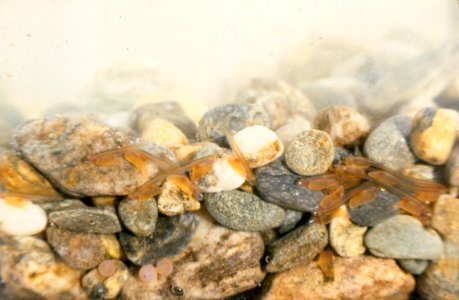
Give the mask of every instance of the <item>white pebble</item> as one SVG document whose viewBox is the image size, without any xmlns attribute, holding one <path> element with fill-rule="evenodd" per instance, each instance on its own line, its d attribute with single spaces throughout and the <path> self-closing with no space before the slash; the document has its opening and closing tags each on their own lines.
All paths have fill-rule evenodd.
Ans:
<svg viewBox="0 0 459 300">
<path fill-rule="evenodd" d="M 258 125 L 247 127 L 234 134 L 234 138 L 236 142 L 248 163 L 251 168 L 256 168 L 267 164 L 282 155 L 284 147 L 282 142 L 274 132 L 266 127 Z"/>
<path fill-rule="evenodd" d="M 44 210 L 40 206 L 36 205 L 29 201 L 25 200 L 12 202 L 8 201 L 4 198 L 0 198 L 0 230 L 9 235 L 32 235 L 41 232 L 46 228 L 47 222 L 47 216 Z"/>
<path fill-rule="evenodd" d="M 244 183 L 246 179 L 246 175 L 239 171 L 224 157 L 216 160 L 212 165 L 212 167 L 208 173 L 204 174 L 198 178 L 195 182 L 198 188 L 205 192 L 212 193 L 217 192 L 228 191 L 236 189 L 240 187 Z"/>
</svg>

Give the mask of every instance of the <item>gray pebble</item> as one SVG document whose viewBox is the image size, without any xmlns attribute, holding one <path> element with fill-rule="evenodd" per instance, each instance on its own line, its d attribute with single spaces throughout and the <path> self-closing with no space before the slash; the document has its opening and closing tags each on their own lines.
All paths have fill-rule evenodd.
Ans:
<svg viewBox="0 0 459 300">
<path fill-rule="evenodd" d="M 415 162 L 416 158 L 411 150 L 409 143 L 409 138 L 411 123 L 411 117 L 399 115 L 389 118 L 372 131 L 366 140 L 363 150 L 367 158 L 381 164 L 387 168 L 395 171 L 412 166 Z"/>
<path fill-rule="evenodd" d="M 298 174 L 306 176 L 317 175 L 325 173 L 331 166 L 335 155 L 333 142 L 330 136 L 325 132 L 318 130 L 307 130 L 296 136 L 290 143 L 286 149 L 285 154 L 285 160 L 288 167 L 293 171 Z"/>
<path fill-rule="evenodd" d="M 302 218 L 304 214 L 303 212 L 293 211 L 295 210 L 286 209 L 285 212 L 285 216 L 284 220 L 281 225 L 277 228 L 277 231 L 281 234 L 287 233 L 289 231 L 293 229 L 296 225 Z"/>
<path fill-rule="evenodd" d="M 116 233 L 121 231 L 121 225 L 114 208 L 109 206 L 104 207 L 70 207 L 49 213 L 48 217 L 49 223 L 58 227 L 76 232 L 89 233 L 96 233 L 107 234 Z"/>
<path fill-rule="evenodd" d="M 275 205 L 263 201 L 258 197 L 252 194 L 234 190 L 232 191 L 215 193 L 206 195 L 205 204 L 208 211 L 216 221 L 231 229 L 245 231 L 261 231 L 280 226 L 284 220 L 285 214 L 283 209 Z"/>
<path fill-rule="evenodd" d="M 421 222 L 413 217 L 405 215 L 397 215 L 378 224 L 374 228 L 370 229 L 365 237 L 365 243 L 370 252 L 376 256 L 389 258 L 412 259 L 437 259 L 443 254 L 443 243 L 439 235 L 433 230 L 428 230 L 424 228 Z"/>
<path fill-rule="evenodd" d="M 144 237 L 149 235 L 153 233 L 155 228 L 156 223 L 158 218 L 158 210 L 155 198 L 141 201 L 137 200 L 133 200 L 126 197 L 119 203 L 118 210 L 119 216 L 124 225 L 132 232 L 136 235 L 140 237 Z"/>
<path fill-rule="evenodd" d="M 370 227 L 374 226 L 379 223 L 399 213 L 401 211 L 393 206 L 398 202 L 399 202 L 400 198 L 384 190 L 380 190 L 376 198 L 372 201 L 368 203 L 364 204 L 352 209 L 348 207 L 348 212 L 350 216 L 352 221 L 359 226 Z"/>
<path fill-rule="evenodd" d="M 173 217 L 159 217 L 154 232 L 150 236 L 144 237 L 137 237 L 129 233 L 122 232 L 120 235 L 120 242 L 126 255 L 129 260 L 138 265 L 142 265 L 150 263 L 154 264 L 163 257 L 172 256 L 178 253 L 188 245 L 198 225 L 199 221 L 198 217 L 191 213 L 186 213 L 181 215 Z"/>
<path fill-rule="evenodd" d="M 269 117 L 265 111 L 260 106 L 248 104 L 228 104 L 216 107 L 206 112 L 199 122 L 198 136 L 201 141 L 209 141 L 221 144 L 225 144 L 224 123 L 228 120 L 229 129 L 234 133 L 246 127 L 256 125 L 261 125 L 270 128 L 270 122 Z"/>
<path fill-rule="evenodd" d="M 271 273 L 284 271 L 300 264 L 306 264 L 312 261 L 325 247 L 328 243 L 328 233 L 326 227 L 316 223 L 304 225 L 292 231 L 280 239 L 275 241 L 269 246 L 268 263 L 266 267 L 266 270 Z"/>
<path fill-rule="evenodd" d="M 283 163 L 281 157 L 275 161 L 267 165 L 256 170 L 256 178 L 257 176 L 256 188 L 261 198 L 266 201 L 280 206 L 286 208 L 298 211 L 314 212 L 317 208 L 320 201 L 323 196 L 323 192 L 309 190 L 296 184 L 297 180 L 301 177 L 291 172 Z"/>
<path fill-rule="evenodd" d="M 398 259 L 397 261 L 402 268 L 406 271 L 414 275 L 419 275 L 423 273 L 429 265 L 429 261 L 427 260 L 413 259 Z"/>
</svg>

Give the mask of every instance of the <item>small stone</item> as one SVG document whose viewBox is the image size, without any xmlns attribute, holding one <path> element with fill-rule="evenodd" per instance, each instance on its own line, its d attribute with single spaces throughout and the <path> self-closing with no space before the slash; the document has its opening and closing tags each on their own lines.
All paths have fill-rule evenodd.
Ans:
<svg viewBox="0 0 459 300">
<path fill-rule="evenodd" d="M 337 254 L 343 257 L 356 257 L 364 253 L 366 249 L 364 245 L 364 237 L 367 227 L 361 227 L 356 225 L 351 222 L 345 208 L 340 208 L 342 213 L 338 214 L 332 219 L 329 227 L 329 231 L 330 243 L 334 250 Z"/>
<path fill-rule="evenodd" d="M 189 243 L 199 223 L 199 219 L 192 213 L 188 213 L 169 218 L 167 217 L 159 217 L 154 232 L 150 236 L 144 237 L 137 237 L 123 231 L 120 235 L 120 242 L 128 259 L 135 264 L 140 265 L 151 263 L 153 264 L 162 258 L 175 255 L 184 249 Z"/>
<path fill-rule="evenodd" d="M 113 260 L 114 265 L 115 269 L 113 274 L 108 277 L 104 277 L 99 273 L 97 268 L 92 270 L 84 275 L 81 280 L 82 287 L 85 291 L 91 298 L 100 299 L 113 299 L 117 297 L 117 296 L 128 279 L 130 273 L 124 263 L 118 260 Z"/>
<path fill-rule="evenodd" d="M 263 126 L 255 125 L 243 129 L 234 134 L 234 138 L 250 168 L 257 168 L 269 163 L 282 155 L 284 148 L 282 143 L 275 133 L 269 129 Z"/>
<path fill-rule="evenodd" d="M 293 211 L 295 210 L 286 209 L 285 212 L 285 216 L 284 220 L 281 225 L 277 228 L 277 231 L 281 234 L 287 233 L 289 231 L 295 227 L 297 223 L 301 220 L 304 214 L 303 212 Z"/>
<path fill-rule="evenodd" d="M 423 273 L 427 268 L 429 264 L 429 260 L 409 259 L 398 259 L 397 261 L 399 264 L 403 269 L 411 274 L 415 275 L 419 275 Z"/>
<path fill-rule="evenodd" d="M 193 121 L 185 114 L 180 104 L 174 101 L 166 101 L 168 102 L 149 103 L 138 107 L 132 114 L 130 120 L 131 127 L 138 132 L 143 132 L 151 121 L 157 118 L 161 118 L 167 120 L 181 130 L 190 141 L 196 140 L 197 128 Z"/>
<path fill-rule="evenodd" d="M 294 88 L 284 81 L 267 78 L 254 78 L 248 86 L 241 90 L 236 96 L 236 100 L 239 102 L 244 102 L 261 106 L 266 111 L 270 118 L 273 130 L 278 128 L 291 120 L 295 120 L 300 118 L 311 119 L 315 112 L 314 107 L 310 101 L 301 91 Z"/>
<path fill-rule="evenodd" d="M 328 235 L 326 227 L 316 223 L 304 225 L 290 232 L 282 238 L 271 243 L 268 250 L 268 263 L 266 266 L 266 270 L 271 273 L 284 271 L 294 267 L 300 264 L 306 264 L 312 261 L 325 247 L 328 243 Z"/>
<path fill-rule="evenodd" d="M 331 166 L 334 158 L 334 151 L 333 142 L 330 136 L 325 132 L 313 129 L 313 130 L 304 131 L 295 137 L 290 143 L 286 149 L 285 154 L 285 160 L 288 167 L 297 174 L 307 176 L 317 175 L 325 173 Z"/>
<path fill-rule="evenodd" d="M 1 278 L 8 287 L 9 295 L 14 299 L 24 299 L 79 300 L 85 300 L 87 298 L 80 286 L 80 281 L 81 271 L 75 270 L 71 268 L 61 261 L 57 260 L 49 246 L 45 241 L 34 237 L 12 237 L 11 239 L 3 240 L 0 246 L 0 255 L 1 259 L 0 270 Z"/>
<path fill-rule="evenodd" d="M 121 225 L 115 210 L 112 206 L 108 206 L 106 207 L 71 207 L 57 211 L 51 212 L 48 216 L 50 224 L 54 225 L 58 227 L 76 232 L 89 233 L 96 233 L 107 234 L 116 233 L 121 231 Z"/>
<path fill-rule="evenodd" d="M 395 299 L 408 299 L 415 286 L 415 281 L 413 276 L 402 271 L 393 260 L 376 258 L 369 256 L 361 256 L 353 258 L 348 258 L 334 257 L 334 281 L 329 282 L 325 282 L 323 274 L 315 262 L 307 264 L 302 264 L 287 271 L 274 275 L 262 299 L 266 300 L 289 299 L 370 299 L 378 300 Z"/>
<path fill-rule="evenodd" d="M 154 231 L 155 227 L 158 217 L 158 210 L 157 205 L 155 199 L 137 200 L 133 200 L 126 197 L 120 203 L 118 207 L 118 213 L 121 220 L 124 225 L 132 232 L 139 237 L 145 237 L 151 235 Z"/>
<path fill-rule="evenodd" d="M 459 116 L 458 111 L 446 109 L 426 108 L 419 111 L 413 119 L 411 127 L 411 132 L 410 136 L 411 146 L 413 151 L 417 157 L 433 165 L 441 165 L 445 163 L 449 157 L 456 138 L 456 131 L 459 125 Z"/>
<path fill-rule="evenodd" d="M 312 129 L 311 128 L 311 124 L 309 121 L 305 120 L 296 120 L 287 123 L 284 125 L 278 128 L 275 132 L 284 145 L 284 147 L 287 147 L 293 138 L 297 135 L 304 131 Z"/>
<path fill-rule="evenodd" d="M 355 110 L 357 107 L 356 101 L 354 96 L 346 91 L 332 86 L 328 84 L 323 84 L 319 81 L 308 84 L 301 89 L 306 96 L 310 99 L 314 106 L 317 111 L 324 109 L 331 106 L 339 106 L 348 107 Z"/>
<path fill-rule="evenodd" d="M 205 204 L 208 211 L 216 221 L 231 229 L 245 231 L 261 231 L 280 226 L 284 220 L 285 214 L 283 209 L 275 205 L 263 201 L 253 194 L 237 191 L 229 191 L 212 194 L 208 194 L 205 199 Z"/>
<path fill-rule="evenodd" d="M 428 230 L 424 228 L 421 222 L 413 217 L 405 215 L 397 215 L 378 224 L 367 232 L 365 239 L 365 244 L 372 254 L 376 256 L 383 257 L 405 259 L 437 259 L 443 254 L 443 244 L 439 235 L 433 230 Z"/>
<path fill-rule="evenodd" d="M 150 121 L 142 132 L 141 137 L 145 140 L 155 143 L 167 148 L 177 148 L 189 143 L 188 140 L 181 130 L 176 127 L 170 122 L 161 118 L 157 118 Z"/>
<path fill-rule="evenodd" d="M 51 227 L 48 227 L 46 233 L 48 242 L 58 254 L 59 254 L 66 264 L 75 269 L 86 270 L 96 267 L 106 256 L 106 250 L 104 245 L 100 236 L 96 234 L 81 233 L 77 233 L 63 229 Z"/>
<path fill-rule="evenodd" d="M 43 231 L 47 225 L 47 216 L 45 211 L 40 206 L 33 203 L 22 198 L 14 197 L 0 197 L 0 231 L 9 235 L 32 235 Z"/>
<path fill-rule="evenodd" d="M 431 223 L 433 228 L 437 230 L 441 235 L 445 237 L 453 235 L 459 234 L 459 200 L 449 195 L 441 195 L 437 200 L 434 207 L 432 219 Z"/>
<path fill-rule="evenodd" d="M 269 117 L 261 107 L 255 105 L 245 104 L 228 104 L 216 107 L 206 112 L 199 122 L 198 136 L 201 141 L 210 141 L 219 144 L 224 144 L 225 139 L 224 126 L 226 121 L 230 131 L 236 132 L 248 126 L 259 125 L 270 127 L 270 122 Z"/>
<path fill-rule="evenodd" d="M 400 198 L 390 193 L 385 190 L 380 189 L 379 193 L 374 200 L 370 202 L 351 209 L 352 208 L 348 207 L 348 212 L 351 218 L 352 222 L 360 226 L 367 227 L 372 227 L 381 222 L 387 219 L 400 213 L 400 209 L 393 206 L 400 201 Z"/>
<path fill-rule="evenodd" d="M 201 206 L 199 201 L 192 196 L 184 192 L 172 181 L 167 180 L 163 183 L 161 193 L 158 199 L 158 208 L 159 212 L 165 215 L 169 216 L 173 216 L 184 213 L 186 211 L 195 211 L 199 210 Z"/>
<path fill-rule="evenodd" d="M 406 116 L 399 115 L 389 118 L 372 131 L 366 140 L 363 150 L 366 157 L 378 163 L 391 170 L 396 171 L 405 168 L 410 167 L 415 163 L 416 159 L 410 148 L 409 138 L 411 123 L 411 118 Z"/>
<path fill-rule="evenodd" d="M 318 112 L 314 119 L 312 124 L 313 128 L 327 132 L 334 142 L 335 146 L 346 147 L 359 146 L 368 135 L 371 128 L 368 120 L 356 111 L 344 106 L 330 106 Z"/>
<path fill-rule="evenodd" d="M 459 143 L 457 143 L 453 149 L 451 154 L 446 165 L 445 176 L 448 182 L 451 186 L 458 187 L 459 185 Z"/>
<path fill-rule="evenodd" d="M 300 186 L 296 182 L 301 177 L 293 173 L 283 164 L 282 159 L 279 158 L 273 162 L 256 170 L 255 174 L 257 178 L 256 184 L 256 188 L 261 198 L 266 201 L 288 209 L 305 212 L 312 212 L 316 211 L 319 203 L 323 196 L 323 193 L 319 191 L 312 191 Z"/>
<path fill-rule="evenodd" d="M 172 149 L 178 161 L 183 162 L 191 161 L 199 151 L 205 148 L 209 145 L 214 145 L 215 147 L 219 147 L 218 145 L 211 143 L 205 142 L 201 142 L 203 143 L 198 143 L 188 144 L 181 146 L 182 147 Z"/>
<path fill-rule="evenodd" d="M 442 172 L 443 170 L 437 167 L 429 165 L 421 164 L 416 164 L 412 166 L 401 170 L 401 174 L 405 176 L 410 177 L 417 179 L 422 179 L 440 182 L 443 182 L 443 176 Z"/>
</svg>

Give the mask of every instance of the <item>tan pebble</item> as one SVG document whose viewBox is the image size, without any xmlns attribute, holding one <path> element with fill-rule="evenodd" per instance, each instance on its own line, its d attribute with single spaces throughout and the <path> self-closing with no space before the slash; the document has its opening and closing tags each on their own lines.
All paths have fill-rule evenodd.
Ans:
<svg viewBox="0 0 459 300">
<path fill-rule="evenodd" d="M 367 230 L 367 227 L 363 227 L 353 224 L 350 220 L 345 208 L 343 207 L 339 210 L 344 212 L 336 215 L 338 216 L 333 218 L 330 224 L 329 231 L 330 242 L 333 248 L 338 255 L 345 257 L 356 257 L 364 253 L 366 249 L 364 246 L 364 235 Z"/>
<path fill-rule="evenodd" d="M 129 276 L 129 272 L 127 268 L 124 263 L 118 260 L 111 260 L 109 261 L 104 261 L 100 264 L 98 268 L 92 270 L 83 276 L 81 280 L 81 285 L 88 295 L 90 295 L 95 298 L 102 299 L 114 299 L 120 292 L 122 288 L 126 282 Z M 106 275 L 100 274 L 100 266 L 107 262 L 111 265 L 109 267 L 110 274 L 106 273 Z"/>
<path fill-rule="evenodd" d="M 172 181 L 166 180 L 162 187 L 162 192 L 158 199 L 158 208 L 159 212 L 168 216 L 174 216 L 185 212 L 186 211 L 195 211 L 200 209 L 200 202 L 195 199 L 192 195 L 186 193 L 175 184 Z"/>
<path fill-rule="evenodd" d="M 188 140 L 184 133 L 169 121 L 160 118 L 156 118 L 149 122 L 145 129 L 143 131 L 141 137 L 146 140 L 153 142 L 165 147 L 170 148 L 174 148 L 179 147 L 183 145 L 188 144 Z"/>
<path fill-rule="evenodd" d="M 98 207 L 105 206 L 115 206 L 115 205 L 117 201 L 116 197 L 112 196 L 94 196 L 96 197 L 91 197 L 92 202 L 94 206 Z"/>
<path fill-rule="evenodd" d="M 451 186 L 458 187 L 459 185 L 459 143 L 457 143 L 454 147 L 447 162 L 445 172 L 446 178 L 448 182 Z"/>
</svg>

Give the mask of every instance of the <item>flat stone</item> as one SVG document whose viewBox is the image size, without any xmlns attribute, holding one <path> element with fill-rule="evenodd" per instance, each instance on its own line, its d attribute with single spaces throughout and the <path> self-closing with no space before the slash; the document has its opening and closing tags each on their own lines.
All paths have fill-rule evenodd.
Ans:
<svg viewBox="0 0 459 300">
<path fill-rule="evenodd" d="M 100 299 L 115 299 L 128 279 L 129 275 L 129 271 L 125 264 L 121 261 L 117 260 L 113 260 L 114 265 L 115 265 L 113 274 L 107 277 L 103 276 L 99 273 L 98 268 L 93 269 L 84 275 L 81 279 L 81 286 L 85 291 L 91 298 Z"/>
<path fill-rule="evenodd" d="M 216 107 L 206 112 L 199 122 L 198 136 L 201 141 L 210 141 L 221 145 L 224 144 L 225 136 L 223 127 L 225 123 L 227 119 L 229 128 L 232 132 L 236 132 L 246 127 L 256 125 L 261 125 L 270 128 L 270 122 L 269 117 L 265 111 L 260 107 L 256 105 L 246 104 L 228 104 Z"/>
<path fill-rule="evenodd" d="M 343 258 L 334 256 L 334 281 L 325 282 L 323 274 L 315 262 L 299 265 L 287 271 L 276 274 L 270 279 L 270 284 L 266 289 L 262 299 L 266 300 L 289 299 L 372 299 L 378 300 L 395 299 L 408 299 L 415 286 L 415 281 L 413 276 L 402 271 L 393 260 L 376 258 L 369 256 L 361 256 L 353 258 Z"/>
<path fill-rule="evenodd" d="M 120 203 L 118 207 L 118 213 L 121 220 L 124 225 L 132 232 L 137 236 L 141 237 L 145 237 L 151 235 L 154 231 L 158 217 L 158 211 L 157 204 L 155 199 L 149 199 L 140 201 L 138 200 L 133 200 L 128 198 L 124 198 Z"/>
<path fill-rule="evenodd" d="M 285 236 L 271 243 L 268 249 L 268 263 L 266 266 L 266 270 L 271 273 L 284 271 L 301 264 L 306 264 L 312 261 L 325 247 L 328 243 L 328 233 L 326 227 L 316 223 L 301 226 L 285 235 Z"/>
<path fill-rule="evenodd" d="M 400 115 L 389 118 L 372 131 L 365 142 L 363 150 L 366 157 L 376 162 L 381 164 L 391 170 L 395 171 L 412 166 L 415 162 L 416 158 L 410 148 L 409 139 L 412 118 L 405 116 Z"/>
<path fill-rule="evenodd" d="M 365 244 L 372 254 L 376 256 L 383 257 L 405 259 L 437 259 L 443 254 L 443 243 L 439 235 L 433 230 L 429 230 L 425 229 L 420 221 L 410 216 L 404 215 L 397 215 L 386 220 L 378 224 L 367 232 L 365 239 Z"/>
<path fill-rule="evenodd" d="M 140 265 L 155 263 L 162 258 L 175 255 L 184 249 L 189 243 L 199 223 L 199 219 L 192 213 L 188 213 L 173 217 L 159 217 L 154 232 L 146 237 L 137 237 L 128 233 L 122 232 L 119 238 L 124 251 L 128 259 L 135 264 Z"/>
<path fill-rule="evenodd" d="M 419 275 L 423 273 L 427 268 L 429 264 L 429 260 L 409 259 L 398 259 L 397 261 L 399 264 L 403 269 L 411 274 L 415 275 Z"/>
<path fill-rule="evenodd" d="M 312 129 L 314 130 L 303 131 L 291 141 L 285 151 L 285 160 L 287 165 L 291 170 L 300 175 L 309 176 L 323 174 L 331 167 L 335 153 L 332 139 L 327 133 L 322 131 Z"/>
<path fill-rule="evenodd" d="M 301 220 L 304 214 L 303 212 L 300 212 L 288 209 L 285 209 L 285 216 L 284 220 L 281 225 L 277 228 L 277 231 L 281 234 L 283 234 L 289 231 L 295 227 L 297 223 Z"/>
<path fill-rule="evenodd" d="M 281 158 L 269 164 L 256 170 L 255 173 L 257 178 L 256 187 L 258 193 L 262 199 L 266 201 L 288 209 L 305 212 L 313 212 L 317 210 L 319 202 L 323 196 L 323 192 L 309 190 L 296 184 L 297 180 L 301 178 L 301 177 L 291 172 L 284 164 Z"/>
<path fill-rule="evenodd" d="M 285 216 L 284 210 L 276 205 L 265 202 L 253 194 L 237 191 L 219 192 L 221 193 L 208 194 L 205 198 L 205 204 L 208 211 L 216 221 L 234 230 L 249 231 L 262 231 L 268 229 L 277 227 L 281 225 Z"/>
<path fill-rule="evenodd" d="M 113 207 L 107 206 L 109 207 L 72 207 L 51 212 L 48 216 L 49 223 L 61 228 L 76 232 L 89 233 L 96 233 L 107 234 L 116 233 L 121 231 L 121 225 L 115 210 Z"/>
<path fill-rule="evenodd" d="M 337 254 L 343 257 L 356 257 L 363 254 L 366 250 L 364 243 L 364 235 L 368 229 L 365 227 L 357 226 L 350 221 L 349 217 L 346 212 L 344 208 L 344 213 L 338 214 L 331 220 L 329 228 L 329 235 L 330 243 L 334 250 Z"/>
<path fill-rule="evenodd" d="M 437 200 L 434 207 L 432 219 L 432 227 L 436 229 L 441 235 L 445 237 L 453 235 L 459 234 L 459 199 L 456 198 L 449 195 L 441 195 Z"/>
</svg>

